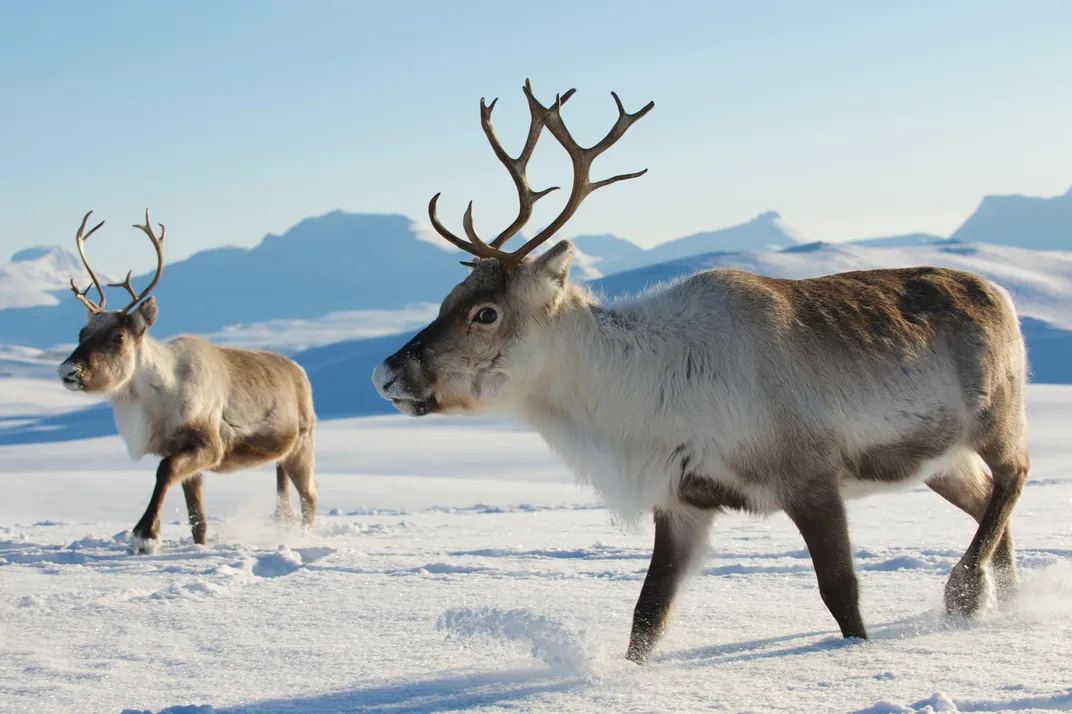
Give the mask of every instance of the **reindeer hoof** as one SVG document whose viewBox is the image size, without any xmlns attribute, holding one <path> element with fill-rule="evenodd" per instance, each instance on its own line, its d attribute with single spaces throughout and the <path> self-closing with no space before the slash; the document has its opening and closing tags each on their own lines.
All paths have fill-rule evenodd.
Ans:
<svg viewBox="0 0 1072 714">
<path fill-rule="evenodd" d="M 277 508 L 273 516 L 275 521 L 279 524 L 287 526 L 291 526 L 297 523 L 298 519 L 293 509 L 287 508 Z"/>
<path fill-rule="evenodd" d="M 958 564 L 954 568 L 945 588 L 945 602 L 947 613 L 969 617 L 979 614 L 988 608 L 994 601 L 994 590 L 986 571 L 972 571 Z"/>
<path fill-rule="evenodd" d="M 626 656 L 627 660 L 641 666 L 646 665 L 650 659 L 654 646 L 636 641 L 630 641 Z"/>
<path fill-rule="evenodd" d="M 136 535 L 132 535 L 131 540 L 129 553 L 132 555 L 143 555 L 156 553 L 160 544 L 159 538 L 149 538 Z"/>
</svg>

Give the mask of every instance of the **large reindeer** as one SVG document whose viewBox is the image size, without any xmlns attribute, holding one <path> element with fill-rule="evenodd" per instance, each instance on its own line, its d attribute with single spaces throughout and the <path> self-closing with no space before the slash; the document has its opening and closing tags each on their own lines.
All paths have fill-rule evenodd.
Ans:
<svg viewBox="0 0 1072 714">
<path fill-rule="evenodd" d="M 58 369 L 66 389 L 104 395 L 112 406 L 116 424 L 133 460 L 150 453 L 162 457 L 156 472 L 156 483 L 147 510 L 132 530 L 132 553 L 151 553 L 158 544 L 161 508 L 170 485 L 182 483 L 194 542 L 205 544 L 207 527 L 202 500 L 202 471 L 227 472 L 277 462 L 277 519 L 291 520 L 288 477 L 300 495 L 303 526 L 313 527 L 317 502 L 317 485 L 313 474 L 315 416 L 310 384 L 302 368 L 287 358 L 271 352 L 221 348 L 194 336 L 184 335 L 160 344 L 146 334 L 159 314 L 154 297 L 147 297 L 162 276 L 164 225 L 158 238 L 153 230 L 147 208 L 144 225 L 134 225 L 148 236 L 157 254 L 157 270 L 150 284 L 139 293 L 134 292 L 129 271 L 125 281 L 107 286 L 125 288 L 132 300 L 121 310 L 105 311 L 106 296 L 85 255 L 84 243 L 104 222 L 84 233 L 91 211 L 84 217 L 76 237 L 77 248 L 92 282 L 83 291 L 71 280 L 71 289 L 88 310 L 88 321 L 79 334 L 79 345 Z M 87 297 L 92 286 L 100 293 L 99 304 Z"/>
<path fill-rule="evenodd" d="M 705 271 L 637 298 L 605 307 L 567 276 L 574 250 L 565 240 L 535 258 L 526 256 L 556 233 L 593 190 L 644 172 L 591 182 L 591 163 L 654 106 L 629 115 L 615 95 L 619 116 L 609 133 L 591 148 L 581 148 L 564 125 L 561 110 L 572 89 L 545 108 L 524 85 L 532 120 L 524 149 L 516 160 L 505 153 L 490 123 L 492 106 L 481 105 L 482 129 L 519 190 L 518 219 L 487 244 L 474 231 L 471 203 L 462 220 L 468 242 L 447 231 L 436 216 L 436 196 L 429 205 L 430 220 L 440 236 L 476 257 L 470 273 L 444 300 L 438 318 L 374 370 L 373 379 L 381 395 L 409 415 L 507 410 L 521 415 L 575 471 L 622 514 L 654 511 L 655 541 L 650 566 L 636 606 L 627 658 L 645 662 L 664 629 L 675 593 L 700 554 L 714 516 L 727 509 L 766 514 L 783 510 L 796 525 L 811 554 L 821 596 L 846 638 L 865 638 L 843 499 L 922 482 L 978 521 L 977 533 L 945 585 L 945 605 L 951 613 L 975 614 L 984 604 L 991 560 L 1000 594 L 1007 595 L 1016 582 L 1010 517 L 1028 473 L 1024 400 L 1026 353 L 1014 306 L 1006 290 L 971 273 L 928 267 L 853 272 L 801 280 L 774 279 L 732 269 Z M 533 202 L 551 191 L 532 191 L 524 171 L 544 126 L 572 158 L 574 183 L 564 209 L 548 226 L 512 253 L 502 247 L 530 218 Z"/>
</svg>

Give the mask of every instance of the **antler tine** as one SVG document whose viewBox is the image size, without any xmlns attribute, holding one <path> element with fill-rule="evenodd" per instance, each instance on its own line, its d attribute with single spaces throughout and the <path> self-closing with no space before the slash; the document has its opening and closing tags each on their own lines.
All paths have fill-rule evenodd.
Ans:
<svg viewBox="0 0 1072 714">
<path fill-rule="evenodd" d="M 463 228 L 472 245 L 481 257 L 494 258 L 501 261 L 509 258 L 510 254 L 500 250 L 495 247 L 485 244 L 479 237 L 474 230 L 472 214 L 473 203 L 471 200 L 463 217 Z"/>
<path fill-rule="evenodd" d="M 132 297 L 132 301 L 121 311 L 127 313 L 153 290 L 161 278 L 164 264 L 163 253 L 163 242 L 166 236 L 166 227 L 160 223 L 161 233 L 158 238 L 152 229 L 149 209 L 146 208 L 145 225 L 133 224 L 133 227 L 140 229 L 150 238 L 157 255 L 157 265 L 155 274 L 149 285 L 140 293 L 135 293 L 131 284 L 131 277 L 132 271 L 128 271 L 128 275 L 123 283 L 109 284 L 110 287 L 124 287 Z"/>
<path fill-rule="evenodd" d="M 636 178 L 646 173 L 647 169 L 637 172 L 619 175 L 593 183 L 590 179 L 590 168 L 595 159 L 620 139 L 631 125 L 647 114 L 654 106 L 653 100 L 634 114 L 627 113 L 616 92 L 611 92 L 620 114 L 614 125 L 603 139 L 589 148 L 583 148 L 575 141 L 563 121 L 560 112 L 563 101 L 559 96 L 551 107 L 545 107 L 535 98 L 527 82 L 524 90 L 533 112 L 539 114 L 542 122 L 567 152 L 572 160 L 574 176 L 570 197 L 562 211 L 543 231 L 528 241 L 519 249 L 510 254 L 513 262 L 518 263 L 527 254 L 554 235 L 575 212 L 584 199 L 595 190 L 619 181 Z"/>
<path fill-rule="evenodd" d="M 135 292 L 131 283 L 132 271 L 130 269 L 123 283 L 118 283 L 106 284 L 110 287 L 121 287 L 127 290 L 127 291 L 135 302 L 138 298 L 137 292 Z"/>
<path fill-rule="evenodd" d="M 91 284 L 83 291 L 79 290 L 74 280 L 70 279 L 71 289 L 80 301 L 84 303 L 89 310 L 95 313 L 103 312 L 106 302 L 106 297 L 99 281 L 88 261 L 84 249 L 84 242 L 94 233 L 104 225 L 105 221 L 101 221 L 87 233 L 84 232 L 89 217 L 93 211 L 91 210 L 85 214 L 76 235 L 76 245 L 83 264 L 91 278 Z M 87 298 L 88 292 L 95 286 L 100 296 L 100 303 L 95 303 Z"/>
<path fill-rule="evenodd" d="M 482 255 L 475 246 L 475 245 L 456 236 L 439 221 L 437 213 L 437 203 L 441 193 L 437 193 L 429 202 L 428 210 L 429 218 L 433 227 L 441 236 L 460 249 L 477 257 L 478 259 L 490 256 Z M 461 264 L 471 267 L 475 267 L 476 262 L 465 262 L 464 260 Z"/>
<path fill-rule="evenodd" d="M 507 170 L 515 184 L 519 198 L 519 212 L 514 221 L 488 244 L 491 248 L 500 248 L 530 220 L 535 202 L 551 192 L 560 189 L 556 186 L 539 191 L 532 190 L 527 178 L 527 165 L 535 148 L 544 126 L 541 116 L 530 107 L 530 126 L 523 149 L 516 159 L 507 154 L 497 136 L 491 121 L 491 114 L 498 99 L 494 99 L 487 107 L 481 98 L 481 123 L 485 134 L 496 156 Z M 572 88 L 562 95 L 561 102 L 565 102 L 577 91 Z M 526 86 L 531 90 L 530 82 L 526 78 Z"/>
</svg>

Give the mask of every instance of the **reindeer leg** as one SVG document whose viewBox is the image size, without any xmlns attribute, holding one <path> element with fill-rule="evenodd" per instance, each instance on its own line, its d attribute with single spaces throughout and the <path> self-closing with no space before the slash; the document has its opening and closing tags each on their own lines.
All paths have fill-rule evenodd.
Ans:
<svg viewBox="0 0 1072 714">
<path fill-rule="evenodd" d="M 282 463 L 283 472 L 289 477 L 298 493 L 301 504 L 302 526 L 306 531 L 310 531 L 314 528 L 316 512 L 318 501 L 318 486 L 314 474 L 315 461 L 313 440 L 311 434 L 300 437 L 296 446 Z"/>
<path fill-rule="evenodd" d="M 207 433 L 198 429 L 185 428 L 171 440 L 180 446 L 175 452 L 161 460 L 156 473 L 156 483 L 148 506 L 143 516 L 133 528 L 131 550 L 132 554 L 152 553 L 158 544 L 161 511 L 167 491 L 175 482 L 182 482 L 203 470 L 207 470 L 218 464 L 223 449 Z"/>
<path fill-rule="evenodd" d="M 1020 449 L 1007 450 L 999 446 L 984 451 L 980 454 L 991 469 L 993 488 L 974 538 L 959 562 L 953 569 L 945 589 L 946 608 L 948 612 L 969 615 L 976 613 L 981 608 L 986 588 L 986 568 L 992 558 L 1001 560 L 998 576 L 1002 587 L 1007 591 L 1015 587 L 1015 569 L 1009 521 L 1027 477 L 1030 462 L 1026 453 Z"/>
<path fill-rule="evenodd" d="M 291 506 L 289 487 L 288 475 L 282 464 L 277 464 L 276 468 L 277 482 L 277 492 L 276 505 L 274 517 L 277 522 L 283 524 L 288 524 L 292 523 L 296 520 L 294 512 Z"/>
<path fill-rule="evenodd" d="M 203 507 L 203 478 L 201 473 L 196 473 L 182 483 L 194 543 L 202 545 L 206 544 L 207 522 Z"/>
<path fill-rule="evenodd" d="M 927 485 L 946 500 L 972 517 L 977 523 L 981 523 L 992 491 L 991 477 L 969 460 L 962 464 L 958 464 L 948 472 L 931 478 L 927 481 Z M 1017 580 L 1011 526 L 1007 524 L 993 556 L 992 562 L 999 598 L 1005 600 L 1009 598 L 1015 589 Z"/>
<path fill-rule="evenodd" d="M 634 611 L 632 630 L 626 658 L 641 665 L 647 662 L 654 647 L 664 632 L 674 598 L 684 577 L 702 549 L 714 512 L 682 507 L 670 511 L 656 510 L 654 515 L 655 527 L 654 548 L 647 575 Z"/>
<path fill-rule="evenodd" d="M 787 508 L 786 513 L 798 528 L 809 550 L 815 571 L 821 596 L 840 628 L 844 638 L 868 639 L 859 609 L 857 580 L 854 572 L 847 520 L 841 495 L 836 488 L 818 485 L 807 492 L 807 502 Z"/>
</svg>

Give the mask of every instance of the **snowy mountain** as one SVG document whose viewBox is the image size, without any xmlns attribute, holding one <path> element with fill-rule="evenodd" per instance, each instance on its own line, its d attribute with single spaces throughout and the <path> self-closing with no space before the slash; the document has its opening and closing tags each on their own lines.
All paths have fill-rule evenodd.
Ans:
<svg viewBox="0 0 1072 714">
<path fill-rule="evenodd" d="M 0 266 L 0 309 L 39 306 L 53 306 L 61 301 L 53 292 L 69 290 L 69 282 L 73 277 L 83 288 L 90 280 L 79 257 L 58 246 L 38 246 L 21 250 L 14 254 L 8 264 Z M 101 274 L 99 278 L 103 281 L 114 282 L 114 277 Z"/>
<path fill-rule="evenodd" d="M 253 249 L 226 247 L 196 253 L 188 259 L 167 264 L 164 278 L 155 292 L 162 314 L 155 331 L 161 338 L 181 333 L 218 334 L 224 331 L 250 331 L 251 326 L 280 321 L 308 321 L 343 312 L 398 309 L 407 304 L 438 303 L 466 273 L 457 263 L 464 256 L 441 240 L 435 244 L 418 238 L 416 225 L 401 215 L 350 214 L 339 211 L 301 221 L 282 236 L 268 235 Z M 33 281 L 36 291 L 22 288 L 28 280 L 10 281 L 10 303 L 0 302 L 0 342 L 46 348 L 71 341 L 84 320 L 84 308 L 69 295 L 48 293 L 65 287 L 73 270 L 82 275 L 80 262 L 57 248 L 26 263 L 13 263 L 5 268 L 16 275 L 28 274 L 28 264 L 47 277 Z M 740 226 L 686 237 L 646 250 L 615 236 L 586 236 L 579 238 L 574 274 L 581 279 L 594 279 L 619 271 L 712 250 L 793 246 L 795 239 L 776 214 L 768 213 Z M 145 275 L 134 278 L 135 285 L 144 285 L 150 277 Z"/>
<path fill-rule="evenodd" d="M 456 262 L 464 256 L 441 241 L 421 240 L 416 225 L 401 215 L 350 214 L 339 211 L 301 221 L 281 236 L 268 235 L 255 248 L 221 248 L 198 253 L 185 260 L 168 264 L 156 295 L 162 309 L 156 332 L 161 338 L 184 332 L 213 335 L 237 344 L 259 333 L 257 346 L 272 346 L 272 333 L 305 331 L 306 338 L 284 340 L 287 349 L 323 344 L 327 340 L 368 335 L 352 315 L 362 311 L 389 311 L 420 303 L 437 303 L 466 273 Z M 807 243 L 775 212 L 765 213 L 744 224 L 688 236 L 645 249 L 614 235 L 577 236 L 574 277 L 593 281 L 612 275 L 620 283 L 625 273 L 653 266 L 656 274 L 677 274 L 683 268 L 674 264 L 703 256 L 701 263 L 722 260 L 709 256 L 720 255 L 750 263 L 762 256 L 780 256 L 770 268 L 815 263 L 807 254 L 818 249 L 830 265 L 809 268 L 831 273 L 836 266 L 866 267 L 874 257 L 867 250 L 893 250 L 880 258 L 887 261 L 899 251 L 921 249 L 912 259 L 925 263 L 931 255 L 951 256 L 967 243 L 986 254 L 973 261 L 962 255 L 961 264 L 1001 262 L 1010 257 L 958 237 L 976 235 L 986 242 L 1018 249 L 1049 246 L 1072 250 L 1072 191 L 1056 198 L 986 197 L 978 210 L 951 239 L 924 233 L 873 238 L 835 246 Z M 0 343 L 47 348 L 72 341 L 84 318 L 84 308 L 64 291 L 72 273 L 86 279 L 78 259 L 60 248 L 38 248 L 20 252 L 11 263 L 0 268 Z M 1056 324 L 1062 317 L 1050 310 L 1038 318 Z M 1025 254 L 1016 254 L 1011 266 L 1032 260 Z M 405 328 L 405 318 L 400 315 L 397 329 Z M 148 276 L 139 276 L 134 284 L 144 284 Z"/>
<path fill-rule="evenodd" d="M 784 222 L 778 213 L 772 211 L 760 215 L 748 222 L 719 230 L 699 233 L 666 242 L 646 250 L 614 235 L 580 236 L 574 239 L 575 246 L 588 257 L 589 263 L 600 271 L 600 277 L 645 266 L 712 252 L 728 252 L 758 250 L 774 250 L 795 246 L 803 241 L 801 234 Z"/>
<path fill-rule="evenodd" d="M 417 238 L 412 222 L 402 215 L 350 214 L 338 211 L 302 221 L 281 236 L 268 235 L 253 249 L 227 247 L 200 252 L 187 259 L 167 264 L 162 281 L 154 293 L 161 308 L 161 318 L 154 331 L 161 337 L 187 332 L 203 334 L 215 333 L 230 327 L 279 320 L 299 320 L 319 318 L 330 313 L 353 310 L 394 309 L 420 302 L 438 302 L 465 273 L 454 254 Z M 85 309 L 69 294 L 47 302 L 39 301 L 31 306 L 0 310 L 0 343 L 27 345 L 44 348 L 71 341 L 84 321 Z M 146 274 L 133 279 L 136 286 L 145 284 L 150 278 Z M 71 272 L 67 269 L 58 287 L 66 284 Z"/>
<path fill-rule="evenodd" d="M 950 238 L 965 242 L 984 242 L 1047 250 L 1072 250 L 1072 187 L 1065 194 L 1049 198 L 1014 195 L 984 197 L 978 209 Z"/>
</svg>

